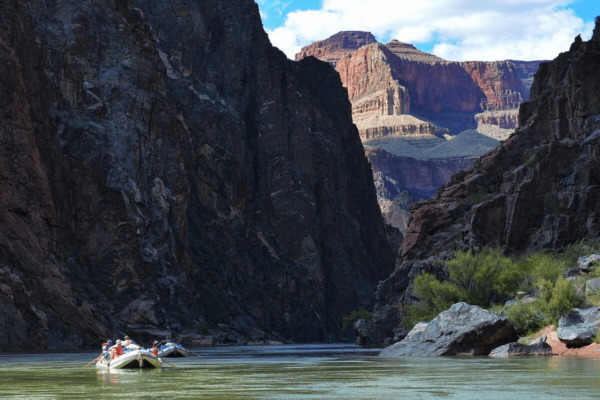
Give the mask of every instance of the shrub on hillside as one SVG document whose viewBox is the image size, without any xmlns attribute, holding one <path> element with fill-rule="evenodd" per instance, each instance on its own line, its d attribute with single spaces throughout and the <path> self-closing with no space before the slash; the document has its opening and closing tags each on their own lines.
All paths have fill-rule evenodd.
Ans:
<svg viewBox="0 0 600 400">
<path fill-rule="evenodd" d="M 536 290 L 538 297 L 537 301 L 529 304 L 519 304 L 511 306 L 507 309 L 507 317 L 512 320 L 516 327 L 523 332 L 530 332 L 552 323 L 556 324 L 561 315 L 573 308 L 582 304 L 584 297 L 578 295 L 572 283 L 561 276 L 571 260 L 594 251 L 597 244 L 582 242 L 568 247 L 566 254 L 560 256 L 544 253 L 531 254 L 518 261 L 502 256 L 498 249 L 485 249 L 480 252 L 457 252 L 454 259 L 446 263 L 448 279 L 440 282 L 436 277 L 426 273 L 416 278 L 414 284 L 414 295 L 421 299 L 421 303 L 406 306 L 405 326 L 410 329 L 419 321 L 428 321 L 457 302 L 462 302 L 483 307 L 490 307 L 492 298 L 496 295 L 503 297 L 514 294 L 519 290 L 527 291 Z"/>
<path fill-rule="evenodd" d="M 422 300 L 421 304 L 406 306 L 407 316 L 404 320 L 406 326 L 410 328 L 420 321 L 428 321 L 457 302 L 462 302 L 483 307 L 489 306 L 492 296 L 496 294 L 506 295 L 515 291 L 523 280 L 524 272 L 519 266 L 510 259 L 501 255 L 500 251 L 496 249 L 485 249 L 478 253 L 470 252 L 456 252 L 455 259 L 445 263 L 448 274 L 448 280 L 441 282 L 434 276 L 426 273 L 416 278 L 414 285 L 414 294 Z"/>
<path fill-rule="evenodd" d="M 592 254 L 596 254 L 600 253 L 600 242 L 589 240 L 584 239 L 576 243 L 571 244 L 565 247 L 562 253 L 558 257 L 561 261 L 565 262 L 566 266 L 570 268 L 577 266 L 578 258 Z"/>
<path fill-rule="evenodd" d="M 358 310 L 352 311 L 350 315 L 342 318 L 342 330 L 345 334 L 349 328 L 353 327 L 354 323 L 360 319 L 369 320 L 372 316 L 372 312 L 362 309 Z"/>
<path fill-rule="evenodd" d="M 536 284 L 539 296 L 535 302 L 527 304 L 518 304 L 507 307 L 506 315 L 513 323 L 518 330 L 525 333 L 530 334 L 542 328 L 547 325 L 553 324 L 558 328 L 558 321 L 561 316 L 573 308 L 577 307 L 583 303 L 584 297 L 576 295 L 574 286 L 567 280 L 560 276 L 555 283 L 541 278 Z"/>
</svg>

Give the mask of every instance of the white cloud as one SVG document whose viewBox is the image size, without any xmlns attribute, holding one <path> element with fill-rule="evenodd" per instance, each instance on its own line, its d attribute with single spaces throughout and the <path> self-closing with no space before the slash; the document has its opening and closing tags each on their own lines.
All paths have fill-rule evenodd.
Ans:
<svg viewBox="0 0 600 400">
<path fill-rule="evenodd" d="M 320 10 L 294 11 L 287 15 L 284 25 L 268 32 L 273 44 L 281 49 L 291 58 L 305 45 L 324 39 L 340 31 L 347 30 L 369 31 L 383 39 L 396 39 L 417 45 L 435 41 L 434 54 L 449 60 L 484 60 L 517 59 L 521 60 L 552 59 L 562 52 L 568 50 L 576 35 L 581 33 L 585 40 L 592 36 L 593 23 L 586 24 L 567 7 L 576 0 L 352 0 L 324 0 Z"/>
</svg>

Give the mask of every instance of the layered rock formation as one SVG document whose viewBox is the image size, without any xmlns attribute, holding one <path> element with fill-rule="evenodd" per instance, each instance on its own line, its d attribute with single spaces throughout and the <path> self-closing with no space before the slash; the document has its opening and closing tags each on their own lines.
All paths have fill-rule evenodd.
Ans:
<svg viewBox="0 0 600 400">
<path fill-rule="evenodd" d="M 378 199 L 385 221 L 405 234 L 408 221 L 408 207 L 416 200 L 428 199 L 436 194 L 438 188 L 450 180 L 453 174 L 470 166 L 477 155 L 485 152 L 497 146 L 499 142 L 470 129 L 447 141 L 437 138 L 433 140 L 423 136 L 417 140 L 374 140 L 366 143 L 378 144 L 378 147 L 366 147 L 366 154 L 372 165 L 374 173 Z M 413 200 L 408 201 L 407 195 Z"/>
<path fill-rule="evenodd" d="M 457 134 L 468 129 L 478 128 L 484 133 L 503 140 L 517 125 L 517 111 L 520 103 L 528 99 L 533 74 L 541 62 L 502 61 L 494 62 L 449 62 L 431 54 L 420 51 L 411 45 L 394 40 L 386 45 L 376 43 L 369 33 L 341 32 L 330 38 L 305 47 L 296 55 L 297 60 L 312 56 L 331 62 L 339 73 L 353 103 L 353 116 L 364 140 L 389 135 L 405 135 L 431 133 L 441 135 L 445 133 Z M 398 118 L 409 113 L 412 118 Z"/>
<path fill-rule="evenodd" d="M 436 172 L 426 172 L 430 186 L 401 186 L 399 190 L 410 194 L 427 193 L 416 198 L 428 198 L 453 174 L 470 165 L 473 155 L 481 155 L 496 145 L 481 149 L 470 149 L 470 143 L 464 143 L 470 155 L 443 160 L 439 157 L 427 162 L 424 168 L 422 162 L 406 160 L 396 164 L 410 167 L 406 169 L 377 169 L 381 159 L 407 156 L 393 149 L 401 147 L 405 148 L 407 139 L 418 147 L 426 147 L 437 140 L 446 140 L 466 130 L 475 130 L 494 139 L 505 139 L 518 125 L 518 105 L 528 99 L 533 75 L 540 62 L 503 61 L 493 62 L 450 62 L 419 50 L 411 45 L 394 40 L 387 44 L 377 43 L 369 33 L 341 32 L 328 39 L 305 47 L 295 58 L 299 60 L 311 55 L 330 62 L 339 73 L 352 103 L 353 119 L 366 146 L 381 147 L 391 154 L 383 158 L 381 150 L 367 153 L 376 173 L 383 172 L 388 180 L 402 182 L 402 175 L 410 179 L 414 175 L 423 176 L 423 171 L 441 171 L 444 178 L 438 180 Z M 395 208 L 389 213 L 394 198 L 378 197 L 387 222 L 405 231 L 404 218 L 397 218 L 401 214 L 406 215 L 408 211 Z"/>
<path fill-rule="evenodd" d="M 190 330 L 226 324 L 243 333 L 257 326 L 299 341 L 331 340 L 341 334 L 341 316 L 366 305 L 377 282 L 392 271 L 394 258 L 380 215 L 370 168 L 351 116 L 351 106 L 337 74 L 326 64 L 311 58 L 295 64 L 271 46 L 260 22 L 257 4 L 250 0 L 220 2 L 196 1 L 97 0 L 88 2 L 0 0 L 0 210 L 0 348 L 95 345 L 110 335 L 182 328 Z"/>
<path fill-rule="evenodd" d="M 578 36 L 569 51 L 558 56 L 554 61 L 542 64 L 533 85 L 531 101 L 522 104 L 519 113 L 520 126 L 503 145 L 477 160 L 470 168 L 455 175 L 450 182 L 440 188 L 435 198 L 411 205 L 409 226 L 402 247 L 402 256 L 393 275 L 380 284 L 375 296 L 377 300 L 375 320 L 378 326 L 386 327 L 388 337 L 394 334 L 392 327 L 401 323 L 404 304 L 409 304 L 419 300 L 412 296 L 411 281 L 423 271 L 439 276 L 436 259 L 444 260 L 450 251 L 484 246 L 499 247 L 508 253 L 547 249 L 556 250 L 583 238 L 598 238 L 600 234 L 600 204 L 597 200 L 600 193 L 600 101 L 597 89 L 600 85 L 600 19 L 597 19 L 592 40 L 584 42 Z M 383 315 L 390 316 L 384 321 L 380 321 Z"/>
</svg>

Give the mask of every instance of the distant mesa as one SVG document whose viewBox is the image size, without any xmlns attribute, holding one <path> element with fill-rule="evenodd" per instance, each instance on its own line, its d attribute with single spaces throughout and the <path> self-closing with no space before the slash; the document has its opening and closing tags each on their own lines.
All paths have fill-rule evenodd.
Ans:
<svg viewBox="0 0 600 400">
<path fill-rule="evenodd" d="M 295 60 L 298 61 L 309 56 L 313 56 L 317 58 L 330 63 L 334 68 L 339 58 L 360 48 L 368 44 L 377 43 L 376 39 L 370 32 L 352 31 L 344 31 L 336 34 L 325 40 L 315 42 L 310 45 L 305 47 L 296 55 Z"/>
</svg>

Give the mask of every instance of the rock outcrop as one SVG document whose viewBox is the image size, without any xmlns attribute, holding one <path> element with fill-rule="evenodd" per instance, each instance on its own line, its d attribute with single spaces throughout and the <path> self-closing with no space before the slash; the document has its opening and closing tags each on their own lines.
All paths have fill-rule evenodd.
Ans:
<svg viewBox="0 0 600 400">
<path fill-rule="evenodd" d="M 578 36 L 569 51 L 558 56 L 554 61 L 542 64 L 533 84 L 531 101 L 521 104 L 519 115 L 520 126 L 503 145 L 479 158 L 471 167 L 454 175 L 450 182 L 441 187 L 434 199 L 411 204 L 410 217 L 396 272 L 380 285 L 375 295 L 376 303 L 374 319 L 384 314 L 393 316 L 394 320 L 385 324 L 379 321 L 379 325 L 400 326 L 404 304 L 411 304 L 420 300 L 412 295 L 412 279 L 424 270 L 437 276 L 433 260 L 444 258 L 449 252 L 486 246 L 502 248 L 507 254 L 547 249 L 558 250 L 583 238 L 597 239 L 600 235 L 600 204 L 596 200 L 600 194 L 600 157 L 600 103 L 596 88 L 600 86 L 600 21 L 598 21 L 591 41 L 583 42 Z M 391 307 L 397 311 L 394 315 L 384 311 Z"/>
<path fill-rule="evenodd" d="M 592 343 L 592 338 L 595 337 L 600 329 L 600 308 L 596 307 L 582 309 L 576 309 L 562 316 L 559 321 L 559 328 L 557 329 L 558 339 L 569 347 L 577 347 L 587 345 Z"/>
<path fill-rule="evenodd" d="M 598 159 L 600 123 L 600 107 L 595 90 L 600 81 L 600 75 L 594 68 L 600 65 L 599 27 L 591 40 L 584 43 L 578 38 L 569 52 L 562 54 L 551 63 L 542 64 L 534 82 L 531 101 L 521 105 L 519 118 L 522 124 L 505 144 L 480 158 L 469 169 L 454 176 L 451 181 L 440 189 L 434 200 L 415 204 L 411 212 L 411 220 L 403 246 L 403 256 L 407 259 L 415 258 L 447 245 L 439 231 L 461 220 L 460 235 L 471 246 L 491 246 L 502 247 L 509 251 L 537 250 L 544 248 L 557 249 L 583 238 L 597 238 L 600 232 L 600 205 L 595 201 L 600 187 L 597 177 L 600 166 Z M 478 199 L 477 204 L 472 204 L 474 197 Z"/>
<path fill-rule="evenodd" d="M 0 0 L 0 348 L 63 346 L 98 343 L 111 334 L 152 332 L 158 329 L 196 329 L 226 324 L 246 334 L 254 327 L 273 330 L 295 341 L 326 341 L 341 336 L 341 316 L 367 305 L 378 281 L 393 270 L 394 258 L 378 208 L 371 171 L 351 115 L 351 106 L 337 74 L 326 63 L 310 58 L 295 64 L 270 45 L 261 23 L 257 5 L 251 0 L 213 2 L 101 0 L 89 2 Z"/>
<path fill-rule="evenodd" d="M 517 342 L 513 342 L 499 347 L 493 350 L 489 355 L 491 357 L 498 358 L 521 357 L 553 356 L 552 348 L 550 345 L 544 342 L 528 345 L 523 345 Z"/>
<path fill-rule="evenodd" d="M 465 303 L 456 303 L 448 310 L 441 313 L 429 323 L 419 322 L 402 341 L 386 348 L 379 355 L 388 358 L 404 356 L 440 356 L 463 355 L 487 355 L 495 348 L 504 344 L 515 341 L 517 337 L 515 329 L 511 322 L 506 318 L 476 306 L 472 306 Z"/>
</svg>

